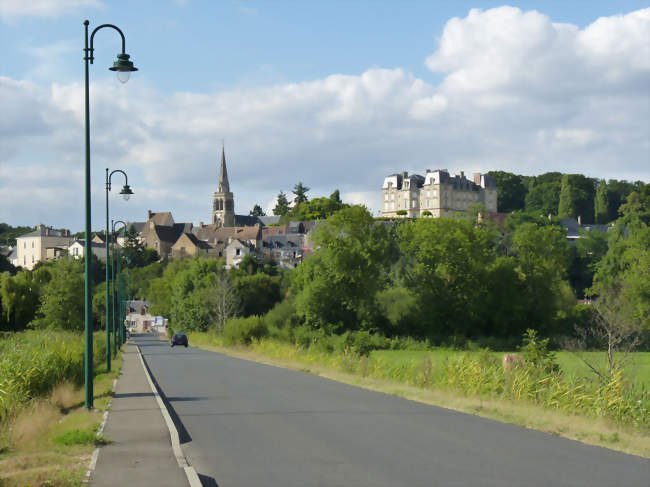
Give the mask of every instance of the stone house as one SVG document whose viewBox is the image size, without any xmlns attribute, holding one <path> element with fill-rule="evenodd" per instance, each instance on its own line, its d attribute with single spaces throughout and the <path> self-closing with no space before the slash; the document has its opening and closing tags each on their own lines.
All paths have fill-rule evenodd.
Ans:
<svg viewBox="0 0 650 487">
<path fill-rule="evenodd" d="M 75 240 L 68 248 L 68 253 L 72 258 L 79 259 L 84 258 L 85 252 L 85 240 Z M 94 255 L 101 260 L 104 261 L 106 260 L 106 250 L 105 243 L 99 243 L 91 241 L 91 248 Z"/>
<path fill-rule="evenodd" d="M 198 239 L 193 233 L 183 233 L 174 244 L 171 249 L 171 258 L 177 258 L 192 257 L 202 255 L 207 255 L 212 248 L 208 243 Z"/>
</svg>

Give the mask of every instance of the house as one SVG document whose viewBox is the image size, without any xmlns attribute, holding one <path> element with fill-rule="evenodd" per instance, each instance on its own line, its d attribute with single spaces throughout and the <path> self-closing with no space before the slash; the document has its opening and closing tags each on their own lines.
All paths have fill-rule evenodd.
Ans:
<svg viewBox="0 0 650 487">
<path fill-rule="evenodd" d="M 146 247 L 154 248 L 158 253 L 161 259 L 165 259 L 170 257 L 172 252 L 172 248 L 182 234 L 187 233 L 191 233 L 193 225 L 190 223 L 175 223 L 170 212 L 153 213 L 149 209 L 148 214 L 148 220 L 142 228 L 140 235 L 142 241 Z"/>
<path fill-rule="evenodd" d="M 191 257 L 201 255 L 208 255 L 208 253 L 212 248 L 207 242 L 200 240 L 192 233 L 183 233 L 174 244 L 171 249 L 171 257 L 176 258 Z"/>
<path fill-rule="evenodd" d="M 578 219 L 567 218 L 559 220 L 566 233 L 566 239 L 570 242 L 574 243 L 578 240 L 583 237 L 584 233 L 595 232 L 607 233 L 607 232 L 615 227 L 611 226 L 599 224 L 588 224 L 582 225 L 580 216 Z"/>
<path fill-rule="evenodd" d="M 224 249 L 224 254 L 226 262 L 226 268 L 237 268 L 245 256 L 250 255 L 255 255 L 255 248 L 249 241 L 236 238 L 230 238 Z"/>
<path fill-rule="evenodd" d="M 464 215 L 471 206 L 479 203 L 485 206 L 488 212 L 497 213 L 497 191 L 495 179 L 486 174 L 474 173 L 473 180 L 467 179 L 462 171 L 457 175 L 450 175 L 446 169 L 431 171 L 427 169 L 424 177 L 415 173 L 409 176 L 408 172 L 390 175 L 385 178 L 382 188 L 382 217 L 397 217 L 402 215 L 409 217 L 421 217 L 425 211 L 435 217 L 454 216 L 459 213 Z"/>
<path fill-rule="evenodd" d="M 41 224 L 33 231 L 17 238 L 17 265 L 30 270 L 39 262 L 59 258 L 64 255 L 73 239 L 70 235 L 70 231 L 66 229 L 57 230 Z"/>
<path fill-rule="evenodd" d="M 305 235 L 301 234 L 287 234 L 283 235 L 269 235 L 264 238 L 262 244 L 261 254 L 263 262 L 272 262 L 283 268 L 293 269 L 301 262 L 306 252 L 305 243 Z"/>
<path fill-rule="evenodd" d="M 198 240 L 206 242 L 210 247 L 207 254 L 216 257 L 225 257 L 224 251 L 231 239 L 237 239 L 247 243 L 255 249 L 260 248 L 262 237 L 262 228 L 260 224 L 250 227 L 224 227 L 218 223 L 207 225 L 201 225 L 195 229 L 194 233 Z"/>
<path fill-rule="evenodd" d="M 70 244 L 67 250 L 67 254 L 76 259 L 84 258 L 85 252 L 85 240 L 76 240 Z M 106 248 L 105 243 L 96 243 L 91 240 L 91 246 L 93 254 L 102 261 L 106 261 Z"/>
</svg>

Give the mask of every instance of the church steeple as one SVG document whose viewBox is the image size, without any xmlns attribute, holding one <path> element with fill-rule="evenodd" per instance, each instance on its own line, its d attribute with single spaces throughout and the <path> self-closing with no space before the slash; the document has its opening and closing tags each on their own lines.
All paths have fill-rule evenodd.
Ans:
<svg viewBox="0 0 650 487">
<path fill-rule="evenodd" d="M 226 193 L 230 192 L 228 177 L 226 165 L 225 154 L 225 149 L 222 144 L 222 153 L 219 178 L 218 187 L 217 192 L 222 193 Z"/>
<path fill-rule="evenodd" d="M 234 196 L 230 191 L 225 156 L 225 149 L 222 144 L 222 153 L 218 185 L 217 191 L 213 194 L 213 200 L 212 223 L 226 227 L 230 227 L 234 226 Z"/>
</svg>

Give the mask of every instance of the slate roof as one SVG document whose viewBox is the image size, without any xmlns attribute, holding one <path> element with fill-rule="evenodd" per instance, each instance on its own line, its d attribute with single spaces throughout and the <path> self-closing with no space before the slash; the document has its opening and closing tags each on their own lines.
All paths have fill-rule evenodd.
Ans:
<svg viewBox="0 0 650 487">
<path fill-rule="evenodd" d="M 47 228 L 44 226 L 40 226 L 35 230 L 26 234 L 21 235 L 16 238 L 35 237 L 39 237 L 37 236 L 43 237 L 47 236 L 54 237 L 70 237 L 69 232 L 67 236 L 66 234 L 67 230 L 61 230 L 49 228 L 50 234 L 46 235 Z"/>
<path fill-rule="evenodd" d="M 577 239 L 582 237 L 580 230 L 587 232 L 596 231 L 604 233 L 608 232 L 612 227 L 607 225 L 597 224 L 587 224 L 579 225 L 576 219 L 568 218 L 560 220 L 560 224 L 565 228 L 566 232 L 566 239 Z"/>
<path fill-rule="evenodd" d="M 151 213 L 151 217 L 148 219 L 153 221 L 155 225 L 164 225 L 164 224 L 167 220 L 171 218 L 173 222 L 173 216 L 172 218 L 171 212 L 159 212 L 157 213 Z"/>
<path fill-rule="evenodd" d="M 265 226 L 277 224 L 280 222 L 281 216 L 279 215 L 270 215 L 268 216 L 264 216 L 258 217 L 259 221 Z"/>
</svg>

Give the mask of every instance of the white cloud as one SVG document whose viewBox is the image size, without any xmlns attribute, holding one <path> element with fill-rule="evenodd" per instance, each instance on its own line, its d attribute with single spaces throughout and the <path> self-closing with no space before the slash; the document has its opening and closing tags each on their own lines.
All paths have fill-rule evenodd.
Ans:
<svg viewBox="0 0 650 487">
<path fill-rule="evenodd" d="M 434 51 L 427 59 L 428 68 L 445 75 L 437 87 L 401 69 L 370 69 L 358 75 L 335 74 L 315 81 L 208 93 L 161 94 L 136 75 L 126 86 L 110 81 L 91 84 L 91 129 L 94 185 L 101 196 L 103 167 L 126 169 L 136 195 L 124 209 L 127 219 L 143 219 L 147 209 L 173 211 L 176 220 L 209 221 L 212 193 L 216 188 L 221 142 L 224 138 L 229 174 L 238 213 L 247 214 L 255 203 L 270 211 L 280 190 L 289 191 L 299 180 L 312 188 L 309 197 L 326 196 L 338 188 L 344 200 L 365 204 L 375 211 L 379 208 L 379 189 L 384 176 L 397 171 L 422 172 L 427 168 L 471 172 L 498 169 L 534 175 L 549 171 L 578 172 L 595 177 L 650 181 L 650 116 L 650 9 L 598 20 L 582 30 L 572 25 L 554 23 L 546 15 L 505 7 L 485 11 L 472 9 L 466 18 L 449 20 Z M 0 168 L 48 166 L 78 171 L 83 157 L 83 87 L 80 83 L 45 86 L 0 76 L 0 103 L 6 116 L 0 119 Z M 52 203 L 39 192 L 47 185 L 26 179 L 21 189 L 32 196 L 31 213 Z M 1 205 L 0 221 L 31 224 L 19 209 Z M 11 183 L 0 177 L 0 195 Z M 78 229 L 81 223 L 60 223 Z M 61 214 L 69 207 L 61 203 Z"/>
<path fill-rule="evenodd" d="M 87 7 L 100 7 L 104 4 L 98 0 L 0 0 L 0 18 L 6 21 L 21 17 L 31 16 L 44 17 L 57 17 L 63 15 L 69 11 Z"/>
</svg>

